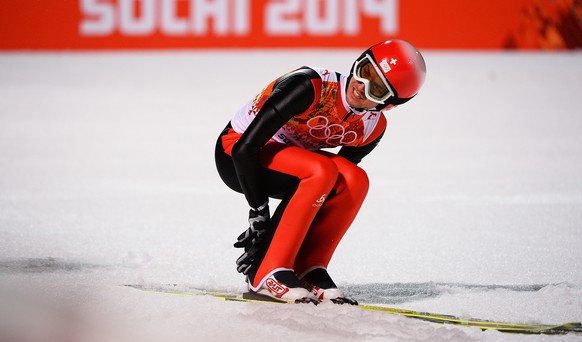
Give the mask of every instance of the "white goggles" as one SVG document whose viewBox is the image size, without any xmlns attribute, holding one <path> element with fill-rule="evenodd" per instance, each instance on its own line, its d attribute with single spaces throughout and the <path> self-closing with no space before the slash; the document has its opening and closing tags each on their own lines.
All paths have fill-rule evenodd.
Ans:
<svg viewBox="0 0 582 342">
<path fill-rule="evenodd" d="M 379 104 L 385 104 L 385 101 L 392 96 L 396 95 L 386 80 L 383 74 L 370 56 L 367 53 L 363 58 L 359 60 L 354 64 L 353 77 L 358 81 L 364 83 L 365 95 L 369 100 Z"/>
</svg>

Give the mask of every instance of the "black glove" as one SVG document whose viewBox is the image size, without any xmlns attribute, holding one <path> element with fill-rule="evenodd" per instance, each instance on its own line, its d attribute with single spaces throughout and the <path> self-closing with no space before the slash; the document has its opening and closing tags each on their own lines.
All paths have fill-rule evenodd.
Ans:
<svg viewBox="0 0 582 342">
<path fill-rule="evenodd" d="M 268 228 L 270 219 L 269 207 L 266 205 L 258 210 L 250 209 L 248 223 L 249 221 L 249 227 L 247 230 L 240 234 L 237 240 L 234 244 L 234 247 L 239 248 L 244 248 L 245 252 L 236 260 L 237 268 L 237 272 L 247 275 L 252 265 L 259 250 L 259 246 L 262 239 Z"/>
</svg>

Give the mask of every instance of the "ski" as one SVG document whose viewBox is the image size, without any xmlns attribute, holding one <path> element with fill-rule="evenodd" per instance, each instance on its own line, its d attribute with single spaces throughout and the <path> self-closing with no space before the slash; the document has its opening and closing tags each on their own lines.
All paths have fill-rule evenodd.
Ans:
<svg viewBox="0 0 582 342">
<path fill-rule="evenodd" d="M 582 323 L 578 322 L 573 322 L 561 324 L 510 323 L 506 322 L 500 322 L 470 318 L 463 318 L 452 315 L 432 313 L 403 309 L 372 304 L 358 304 L 354 306 L 367 311 L 377 311 L 421 320 L 442 325 L 447 324 L 465 327 L 476 327 L 482 330 L 494 330 L 509 333 L 534 334 L 546 334 L 550 335 L 574 333 L 582 333 Z M 124 286 L 147 292 L 162 293 L 184 296 L 198 296 L 200 295 L 211 296 L 221 300 L 238 302 L 257 303 L 287 304 L 287 302 L 277 300 L 273 298 L 252 293 L 237 293 L 214 291 L 209 291 L 181 286 L 174 284 L 168 284 L 159 286 L 127 285 Z"/>
</svg>

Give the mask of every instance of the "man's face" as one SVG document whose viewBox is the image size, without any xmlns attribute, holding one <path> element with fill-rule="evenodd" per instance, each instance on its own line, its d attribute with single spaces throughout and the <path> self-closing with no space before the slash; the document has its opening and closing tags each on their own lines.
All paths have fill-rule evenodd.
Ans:
<svg viewBox="0 0 582 342">
<path fill-rule="evenodd" d="M 350 106 L 350 107 L 355 108 L 364 108 L 369 109 L 374 108 L 378 105 L 376 102 L 368 100 L 368 99 L 364 93 L 364 83 L 357 81 L 353 76 L 350 80 L 350 83 L 348 83 L 348 88 L 346 92 L 346 100 Z"/>
<path fill-rule="evenodd" d="M 361 108 L 370 109 L 375 108 L 378 104 L 366 98 L 365 94 L 364 83 L 357 81 L 353 76 L 347 86 L 346 96 L 346 100 L 351 107 L 356 108 Z"/>
</svg>

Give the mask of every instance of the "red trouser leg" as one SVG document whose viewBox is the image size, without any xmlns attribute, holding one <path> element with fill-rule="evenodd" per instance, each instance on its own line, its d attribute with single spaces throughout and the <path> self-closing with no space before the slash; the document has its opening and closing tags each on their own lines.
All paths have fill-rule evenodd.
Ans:
<svg viewBox="0 0 582 342">
<path fill-rule="evenodd" d="M 296 257 L 314 218 L 320 209 L 322 201 L 329 193 L 336 183 L 338 176 L 338 168 L 335 162 L 326 154 L 313 152 L 296 147 L 270 142 L 261 149 L 261 166 L 297 177 L 300 181 L 297 189 L 287 205 L 276 229 L 272 240 L 254 278 L 252 289 L 257 290 L 268 276 L 278 269 L 294 269 Z"/>
<path fill-rule="evenodd" d="M 342 157 L 332 154 L 330 158 L 336 165 L 340 174 L 334 187 L 335 195 L 327 200 L 315 218 L 309 230 L 298 254 L 295 264 L 295 270 L 299 276 L 316 267 L 327 267 L 337 246 L 357 215 L 368 191 L 369 181 L 365 171 Z"/>
</svg>

